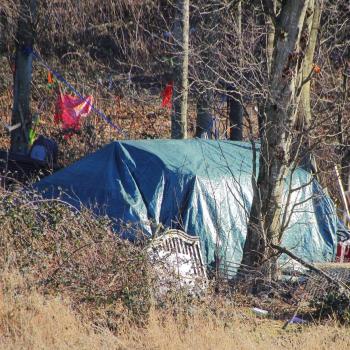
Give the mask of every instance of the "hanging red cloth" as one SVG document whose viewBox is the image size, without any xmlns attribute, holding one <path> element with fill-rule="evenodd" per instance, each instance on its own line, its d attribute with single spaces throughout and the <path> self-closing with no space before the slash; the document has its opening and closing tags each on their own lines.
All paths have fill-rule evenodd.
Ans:
<svg viewBox="0 0 350 350">
<path fill-rule="evenodd" d="M 57 124 L 62 123 L 62 128 L 64 132 L 69 132 L 68 136 L 72 136 L 72 132 L 73 133 L 80 130 L 80 118 L 86 116 L 90 113 L 93 101 L 93 97 L 89 96 L 83 100 L 79 97 L 73 96 L 66 94 L 62 94 L 60 90 L 57 100 L 56 105 L 56 110 L 55 114 L 54 119 Z"/>
<path fill-rule="evenodd" d="M 165 108 L 171 109 L 172 108 L 172 104 L 173 86 L 173 81 L 171 81 L 167 83 L 165 88 L 162 92 L 161 94 L 162 98 L 162 107 L 167 107 Z"/>
</svg>

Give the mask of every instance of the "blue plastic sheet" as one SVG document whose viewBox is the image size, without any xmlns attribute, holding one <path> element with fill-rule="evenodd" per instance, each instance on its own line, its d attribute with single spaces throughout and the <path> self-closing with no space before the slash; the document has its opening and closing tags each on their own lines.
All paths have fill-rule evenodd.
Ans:
<svg viewBox="0 0 350 350">
<path fill-rule="evenodd" d="M 34 186 L 47 197 L 62 197 L 66 201 L 78 208 L 82 205 L 93 208 L 98 214 L 107 215 L 117 222 L 115 228 L 118 233 L 118 222 L 137 223 L 146 235 L 152 236 L 152 225 L 161 223 L 166 227 L 182 229 L 189 234 L 200 236 L 204 259 L 209 264 L 213 263 L 218 255 L 226 262 L 238 264 L 241 260 L 253 194 L 251 182 L 252 168 L 252 150 L 249 143 L 239 142 L 194 139 L 190 140 L 151 140 L 114 142 L 94 153 L 40 181 Z M 318 183 L 304 169 L 296 169 L 286 181 L 285 199 L 289 188 L 299 188 L 291 194 L 289 205 L 285 205 L 286 217 L 290 219 L 282 244 L 300 257 L 310 262 L 321 262 L 334 260 L 337 241 L 337 219 L 333 203 L 323 192 Z M 133 239 L 134 231 L 129 231 L 128 238 Z"/>
</svg>

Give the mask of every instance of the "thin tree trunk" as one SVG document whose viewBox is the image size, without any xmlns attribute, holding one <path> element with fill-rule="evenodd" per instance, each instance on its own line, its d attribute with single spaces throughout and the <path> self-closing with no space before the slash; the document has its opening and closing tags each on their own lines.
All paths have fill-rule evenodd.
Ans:
<svg viewBox="0 0 350 350">
<path fill-rule="evenodd" d="M 229 116 L 230 128 L 229 139 L 235 141 L 243 141 L 243 111 L 242 100 L 241 96 L 235 87 L 231 85 L 227 87 L 228 93 L 228 97 L 227 104 Z M 242 3 L 240 0 L 237 5 L 236 24 L 237 27 L 238 43 L 241 52 L 243 50 L 242 43 Z M 241 58 L 239 58 L 240 73 L 240 79 L 242 79 L 242 65 Z"/>
<path fill-rule="evenodd" d="M 275 36 L 275 26 L 272 21 L 271 16 L 267 13 L 270 11 L 273 12 L 273 16 L 276 16 L 277 6 L 276 0 L 272 0 L 270 4 L 271 8 L 269 11 L 266 9 L 266 14 L 265 16 L 266 20 L 265 24 L 267 29 L 266 42 L 266 60 L 267 74 L 267 78 L 270 79 L 271 75 L 271 68 L 273 55 Z M 265 123 L 264 119 L 265 107 L 265 101 L 258 101 L 258 117 L 259 135 L 261 138 L 264 133 L 264 127 Z"/>
<path fill-rule="evenodd" d="M 5 36 L 4 31 L 5 33 L 6 20 L 6 16 L 5 11 L 1 10 L 0 11 L 0 53 L 1 55 L 4 51 L 5 53 Z"/>
<path fill-rule="evenodd" d="M 291 143 L 292 139 L 292 128 L 295 122 L 299 99 L 298 100 L 297 92 L 301 85 L 302 75 L 300 48 L 300 40 L 308 4 L 307 0 L 282 1 L 280 14 L 274 21 L 276 31 L 269 84 L 269 90 L 265 110 L 265 118 L 264 133 L 261 138 L 261 146 L 258 178 L 254 190 L 254 194 L 249 221 L 246 240 L 243 253 L 242 264 L 255 268 L 259 267 L 264 260 L 268 261 L 267 268 L 264 272 L 273 277 L 276 270 L 276 259 L 271 259 L 274 254 L 271 244 L 279 244 L 282 237 L 282 230 L 283 224 L 281 220 L 283 208 L 282 200 L 284 188 L 284 183 L 289 171 Z"/>
<path fill-rule="evenodd" d="M 211 106 L 212 100 L 210 97 L 211 93 L 208 91 L 202 94 L 198 97 L 197 104 L 197 113 L 196 128 L 196 132 L 195 136 L 200 138 L 207 136 L 208 138 L 212 138 L 212 134 L 213 120 L 211 113 Z"/>
<path fill-rule="evenodd" d="M 242 2 L 243 1 L 239 0 L 237 4 L 237 17 L 236 15 L 238 31 L 239 38 L 241 38 L 242 30 Z"/>
<path fill-rule="evenodd" d="M 188 75 L 189 53 L 189 0 L 178 0 L 177 7 L 177 15 L 175 23 L 174 33 L 176 52 L 177 57 L 175 61 L 174 76 L 174 83 L 173 106 L 171 132 L 171 137 L 175 139 L 182 139 L 187 138 L 187 120 L 188 98 Z"/>
<path fill-rule="evenodd" d="M 204 43 L 205 47 L 201 48 L 201 64 L 202 68 L 200 74 L 200 80 L 197 85 L 197 102 L 196 137 L 206 137 L 211 138 L 213 133 L 213 113 L 214 91 L 214 86 L 215 76 L 209 67 L 212 67 L 214 62 L 212 60 L 213 55 L 212 50 L 213 43 L 217 40 L 217 32 L 211 28 L 217 25 L 218 17 L 217 12 L 215 12 L 215 1 L 211 5 L 209 13 L 202 16 L 202 25 L 206 30 L 200 29 L 203 36 L 202 42 Z M 206 34 L 205 30 L 210 34 L 204 35 Z"/>
<path fill-rule="evenodd" d="M 341 174 L 342 182 L 344 185 L 346 191 L 350 191 L 350 150 L 349 146 L 346 146 L 346 138 L 344 134 L 343 125 L 343 119 L 345 112 L 345 106 L 348 99 L 348 77 L 347 73 L 348 69 L 348 62 L 344 67 L 343 75 L 342 92 L 342 102 L 339 107 L 338 118 L 338 129 L 339 134 L 338 139 L 340 146 L 343 152 L 341 162 Z M 349 222 L 348 225 L 349 227 Z"/>
<path fill-rule="evenodd" d="M 230 140 L 237 141 L 243 141 L 243 110 L 241 102 L 241 98 L 240 94 L 236 91 L 234 87 L 230 87 L 228 90 L 228 106 L 230 125 Z"/>
<path fill-rule="evenodd" d="M 36 0 L 21 0 L 17 34 L 16 39 L 16 58 L 14 80 L 14 95 L 12 121 L 12 125 L 19 123 L 22 125 L 11 133 L 11 151 L 15 153 L 26 154 L 28 150 L 28 131 L 31 122 L 30 103 L 30 98 L 32 71 L 32 64 L 33 56 L 32 51 L 34 40 L 34 25 L 36 14 Z"/>
</svg>

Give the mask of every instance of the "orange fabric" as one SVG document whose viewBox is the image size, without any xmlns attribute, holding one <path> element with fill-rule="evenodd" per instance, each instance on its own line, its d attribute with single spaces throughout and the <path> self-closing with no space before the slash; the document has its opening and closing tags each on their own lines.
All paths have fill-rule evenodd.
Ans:
<svg viewBox="0 0 350 350">
<path fill-rule="evenodd" d="M 48 84 L 53 84 L 54 80 L 53 82 L 53 78 L 51 73 L 49 70 L 48 75 Z"/>
<path fill-rule="evenodd" d="M 320 66 L 319 66 L 315 64 L 313 67 L 314 72 L 317 74 L 318 74 L 322 71 L 321 70 Z"/>
</svg>

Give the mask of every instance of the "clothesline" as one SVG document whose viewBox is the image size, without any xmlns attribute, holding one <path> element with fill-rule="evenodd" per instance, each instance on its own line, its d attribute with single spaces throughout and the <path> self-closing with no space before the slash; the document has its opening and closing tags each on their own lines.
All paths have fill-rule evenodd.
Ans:
<svg viewBox="0 0 350 350">
<path fill-rule="evenodd" d="M 85 101 L 90 106 L 92 110 L 100 116 L 106 122 L 110 125 L 121 134 L 125 136 L 127 136 L 126 132 L 120 127 L 116 124 L 100 110 L 93 105 L 90 101 L 85 99 L 83 95 L 78 91 L 59 73 L 50 67 L 41 57 L 35 50 L 31 49 L 31 51 L 34 57 L 42 63 L 44 67 L 54 75 L 58 80 L 64 84 L 80 98 Z"/>
</svg>

